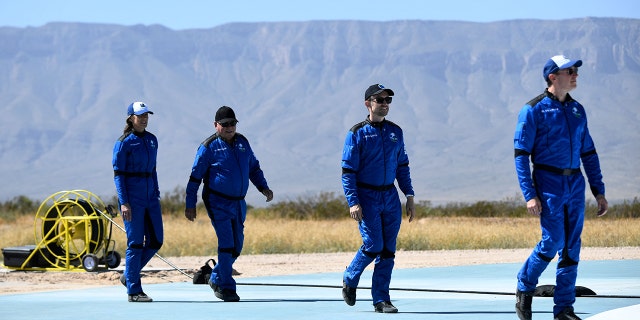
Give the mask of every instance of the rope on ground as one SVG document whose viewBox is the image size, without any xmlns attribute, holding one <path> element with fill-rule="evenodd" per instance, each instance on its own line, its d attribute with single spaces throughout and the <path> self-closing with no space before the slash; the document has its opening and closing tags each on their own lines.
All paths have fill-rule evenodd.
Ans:
<svg viewBox="0 0 640 320">
<path fill-rule="evenodd" d="M 125 228 L 121 226 L 111 218 L 116 216 L 112 213 L 114 209 L 112 205 L 108 205 L 106 209 L 106 213 L 102 211 L 98 210 L 97 211 L 105 218 L 111 223 L 117 227 L 120 230 L 126 234 L 126 232 Z M 193 280 L 193 276 L 190 275 L 181 269 L 176 266 L 172 263 L 158 254 L 159 253 L 155 253 L 154 256 L 155 256 L 167 264 L 187 277 Z"/>
<path fill-rule="evenodd" d="M 515 296 L 514 292 L 479 291 L 469 290 L 458 290 L 436 289 L 410 288 L 388 288 L 392 291 L 406 291 L 419 292 L 442 293 L 468 294 L 489 295 L 502 295 Z M 334 285 L 301 284 L 268 283 L 237 283 L 237 285 L 250 286 L 263 286 L 286 287 L 298 287 L 321 288 L 333 288 L 342 289 L 342 286 Z M 582 295 L 578 297 L 591 298 L 606 298 L 629 299 L 640 299 L 640 295 Z M 370 290 L 372 287 L 359 287 L 356 289 Z"/>
</svg>

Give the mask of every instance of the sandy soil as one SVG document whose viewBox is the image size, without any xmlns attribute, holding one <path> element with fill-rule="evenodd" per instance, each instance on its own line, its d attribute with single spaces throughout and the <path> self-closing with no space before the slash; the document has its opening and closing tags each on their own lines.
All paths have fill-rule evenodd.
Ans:
<svg viewBox="0 0 640 320">
<path fill-rule="evenodd" d="M 288 254 L 252 255 L 241 256 L 233 266 L 240 274 L 235 279 L 266 276 L 336 272 L 342 272 L 352 259 L 355 252 L 346 253 Z M 69 271 L 19 271 L 0 268 L 0 294 L 11 294 L 42 291 L 64 290 L 103 286 L 119 285 L 119 277 L 123 269 L 122 265 L 116 269 L 97 272 Z M 396 253 L 396 269 L 483 264 L 516 263 L 524 262 L 532 249 L 492 249 L 488 250 L 411 251 L 400 251 Z M 178 282 L 192 282 L 190 278 L 173 268 L 163 260 L 156 257 L 143 270 L 143 284 Z M 617 247 L 615 248 L 582 248 L 581 260 L 623 260 L 640 259 L 640 247 Z M 190 276 L 205 263 L 208 257 L 165 257 L 163 258 Z"/>
</svg>

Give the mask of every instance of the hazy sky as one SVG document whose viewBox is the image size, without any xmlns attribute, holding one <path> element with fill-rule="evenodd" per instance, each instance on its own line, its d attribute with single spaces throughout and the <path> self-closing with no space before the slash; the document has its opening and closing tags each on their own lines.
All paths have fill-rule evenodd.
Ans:
<svg viewBox="0 0 640 320">
<path fill-rule="evenodd" d="M 305 0 L 213 0 L 209 1 L 199 0 L 107 0 L 103 1 L 81 0 L 0 0 L 0 27 L 7 26 L 18 27 L 41 26 L 49 22 L 75 22 L 104 23 L 126 25 L 145 24 L 160 24 L 173 29 L 209 28 L 229 22 L 299 21 L 318 20 L 362 20 L 379 21 L 402 20 L 455 20 L 483 22 L 518 19 L 548 19 L 552 20 L 587 17 L 611 17 L 640 18 L 640 0 L 583 0 L 557 1 L 495 0 L 336 0 L 313 1 Z"/>
</svg>

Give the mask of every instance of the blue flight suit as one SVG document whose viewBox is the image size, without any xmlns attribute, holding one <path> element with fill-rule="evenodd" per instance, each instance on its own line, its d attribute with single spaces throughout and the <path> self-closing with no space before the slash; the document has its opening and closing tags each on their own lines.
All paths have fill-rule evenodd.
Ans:
<svg viewBox="0 0 640 320">
<path fill-rule="evenodd" d="M 133 132 L 124 134 L 115 142 L 113 153 L 114 180 L 120 205 L 128 203 L 131 209 L 132 215 L 131 221 L 124 221 L 127 238 L 126 263 L 125 274 L 128 294 L 136 294 L 142 292 L 140 273 L 142 269 L 158 251 L 163 243 L 163 229 L 159 187 L 156 169 L 158 141 L 152 133 L 145 131 L 141 133 Z"/>
<path fill-rule="evenodd" d="M 411 183 L 408 157 L 405 151 L 402 128 L 387 120 L 377 123 L 370 122 L 368 119 L 355 125 L 348 132 L 345 140 L 342 157 L 342 184 L 349 207 L 360 203 L 362 210 L 362 219 L 358 224 L 363 243 L 343 275 L 343 280 L 349 287 L 357 288 L 362 273 L 367 266 L 375 260 L 371 291 L 374 304 L 384 301 L 390 301 L 389 288 L 396 250 L 396 242 L 402 219 L 402 207 L 394 181 L 398 180 L 398 186 L 406 196 L 415 195 Z"/>
<path fill-rule="evenodd" d="M 587 126 L 587 118 L 583 106 L 567 94 L 566 102 L 561 102 L 546 89 L 545 92 L 527 103 L 520 111 L 514 138 L 515 164 L 520 186 L 526 202 L 538 196 L 542 205 L 540 219 L 542 238 L 518 273 L 518 291 L 530 292 L 535 290 L 539 277 L 557 253 L 559 257 L 556 273 L 556 285 L 554 295 L 554 315 L 575 303 L 575 285 L 579 260 L 585 205 L 585 181 L 580 168 L 581 162 L 587 176 L 591 191 L 594 196 L 605 194 L 598 156 Z M 530 167 L 530 157 L 533 164 L 533 176 Z"/>
<path fill-rule="evenodd" d="M 186 208 L 196 208 L 197 194 L 200 184 L 204 182 L 202 197 L 210 219 L 218 239 L 218 261 L 211 274 L 210 281 L 222 289 L 236 290 L 236 283 L 232 276 L 232 266 L 242 251 L 244 240 L 244 224 L 246 217 L 246 203 L 244 199 L 251 181 L 260 192 L 269 188 L 259 164 L 246 138 L 237 132 L 232 144 L 227 143 L 216 133 L 205 140 L 199 147 L 196 154 L 186 192 Z"/>
</svg>

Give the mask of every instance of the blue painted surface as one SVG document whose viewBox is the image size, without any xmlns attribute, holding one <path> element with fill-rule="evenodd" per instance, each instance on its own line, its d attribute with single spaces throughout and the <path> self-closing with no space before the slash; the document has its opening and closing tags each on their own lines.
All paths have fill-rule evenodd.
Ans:
<svg viewBox="0 0 640 320">
<path fill-rule="evenodd" d="M 144 285 L 145 292 L 154 299 L 154 303 L 128 303 L 125 288 L 116 281 L 113 286 L 75 290 L 8 295 L 0 295 L 0 319 L 102 319 L 281 319 L 373 319 L 381 317 L 392 317 L 396 319 L 456 319 L 475 320 L 488 319 L 497 320 L 516 319 L 514 295 L 456 293 L 450 292 L 455 290 L 506 293 L 514 292 L 519 263 L 469 266 L 394 270 L 391 287 L 398 289 L 391 292 L 392 300 L 400 312 L 394 315 L 377 314 L 373 312 L 370 293 L 365 289 L 359 289 L 357 304 L 351 308 L 344 303 L 339 288 L 273 286 L 248 284 L 282 284 L 334 286 L 341 286 L 341 274 L 333 273 L 236 279 L 240 284 L 237 291 L 242 300 L 237 303 L 225 303 L 215 298 L 211 289 L 205 285 L 194 285 L 185 278 L 185 282 L 149 285 Z M 640 260 L 624 260 L 620 261 L 582 261 L 577 284 L 592 289 L 599 295 L 640 296 Z M 608 311 L 640 304 L 640 298 L 596 298 L 582 297 L 577 299 L 575 306 L 577 314 L 584 319 Z M 552 319 L 552 298 L 536 298 L 533 303 L 534 319 Z M 550 265 L 541 278 L 540 284 L 554 284 L 555 265 Z M 367 271 L 362 277 L 361 286 L 370 286 L 371 273 Z M 423 289 L 448 292 L 436 292 L 418 291 Z M 635 307 L 627 310 L 639 310 Z"/>
</svg>

